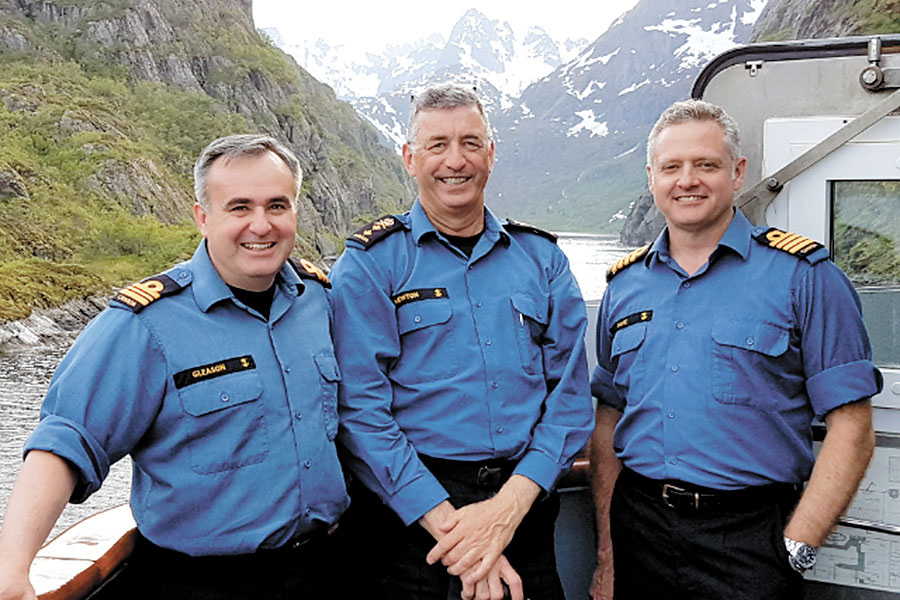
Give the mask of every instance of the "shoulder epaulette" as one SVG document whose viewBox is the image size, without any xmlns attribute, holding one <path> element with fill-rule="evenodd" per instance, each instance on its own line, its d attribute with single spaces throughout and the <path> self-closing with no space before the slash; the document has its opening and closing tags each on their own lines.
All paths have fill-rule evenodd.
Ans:
<svg viewBox="0 0 900 600">
<path fill-rule="evenodd" d="M 526 223 L 520 222 L 510 218 L 507 218 L 504 227 L 524 231 L 525 231 L 539 235 L 548 239 L 555 243 L 557 242 L 558 236 L 550 232 L 541 229 Z"/>
<path fill-rule="evenodd" d="M 817 262 L 826 256 L 824 252 L 820 258 L 815 259 L 810 256 L 825 247 L 822 244 L 803 236 L 793 233 L 786 232 L 773 227 L 771 227 L 754 235 L 754 239 L 761 244 L 803 258 L 812 263 Z"/>
<path fill-rule="evenodd" d="M 147 306 L 165 296 L 179 292 L 188 283 L 189 277 L 182 285 L 166 274 L 159 274 L 130 285 L 119 290 L 109 303 L 117 302 L 135 313 L 139 312 Z"/>
<path fill-rule="evenodd" d="M 325 288 L 331 288 L 331 282 L 323 270 L 310 261 L 304 258 L 299 259 L 289 258 L 289 261 L 299 277 L 306 279 L 313 279 L 319 281 Z"/>
<path fill-rule="evenodd" d="M 637 249 L 620 259 L 608 268 L 606 275 L 606 280 L 608 282 L 623 269 L 635 263 L 645 256 L 649 252 L 651 245 L 649 244 Z"/>
<path fill-rule="evenodd" d="M 402 222 L 396 217 L 392 215 L 386 215 L 366 225 L 351 235 L 348 240 L 359 242 L 366 250 L 378 241 L 391 233 L 403 228 Z"/>
</svg>

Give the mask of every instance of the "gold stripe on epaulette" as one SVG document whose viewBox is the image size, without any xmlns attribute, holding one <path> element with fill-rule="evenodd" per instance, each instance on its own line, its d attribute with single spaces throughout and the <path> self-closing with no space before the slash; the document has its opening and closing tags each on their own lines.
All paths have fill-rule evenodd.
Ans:
<svg viewBox="0 0 900 600">
<path fill-rule="evenodd" d="M 615 275 L 623 269 L 635 263 L 645 256 L 649 251 L 651 245 L 648 244 L 633 251 L 617 261 L 611 266 L 609 268 L 606 274 L 606 279 L 608 283 Z"/>
<path fill-rule="evenodd" d="M 805 257 L 824 247 L 821 243 L 795 233 L 788 232 L 772 227 L 753 236 L 758 242 L 769 247 L 783 251 L 796 256 Z"/>
</svg>

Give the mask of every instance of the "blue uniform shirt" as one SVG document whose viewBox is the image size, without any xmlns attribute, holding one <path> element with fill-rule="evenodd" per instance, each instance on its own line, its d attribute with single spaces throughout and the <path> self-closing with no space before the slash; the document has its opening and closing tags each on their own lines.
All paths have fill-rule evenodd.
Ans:
<svg viewBox="0 0 900 600">
<path fill-rule="evenodd" d="M 191 260 L 166 272 L 168 293 L 136 313 L 116 300 L 86 327 L 58 367 L 43 405 L 40 423 L 26 444 L 26 450 L 45 450 L 69 460 L 80 476 L 72 501 L 80 502 L 99 488 L 112 463 L 130 452 L 133 460 L 132 510 L 141 533 L 157 545 L 194 555 L 238 554 L 282 545 L 293 536 L 335 521 L 349 503 L 333 440 L 337 430 L 336 396 L 339 374 L 330 339 L 329 304 L 323 285 L 300 279 L 287 264 L 277 276 L 269 322 L 236 300 L 209 260 L 204 241 Z"/>
<path fill-rule="evenodd" d="M 487 211 L 484 232 L 468 259 L 434 228 L 418 201 L 410 212 L 390 220 L 398 228 L 367 248 L 351 239 L 334 268 L 335 346 L 345 378 L 341 386 L 341 442 L 352 452 L 350 467 L 409 525 L 449 496 L 416 454 L 461 461 L 507 458 L 518 462 L 515 472 L 533 480 L 545 490 L 551 490 L 586 441 L 592 427 L 592 409 L 583 337 L 587 323 L 582 297 L 563 253 L 547 237 L 502 223 Z"/>
<path fill-rule="evenodd" d="M 762 244 L 750 237 L 764 229 L 754 228 L 739 210 L 707 264 L 689 277 L 669 255 L 665 230 L 643 258 L 615 275 L 603 296 L 597 327 L 598 364 L 592 376 L 592 392 L 600 401 L 624 412 L 615 432 L 614 446 L 624 465 L 650 478 L 679 480 L 718 489 L 734 489 L 777 482 L 801 483 L 808 478 L 813 464 L 811 421 L 835 408 L 873 395 L 881 389 L 881 375 L 874 365 L 857 295 L 844 274 L 828 258 L 824 248 L 804 258 Z"/>
</svg>

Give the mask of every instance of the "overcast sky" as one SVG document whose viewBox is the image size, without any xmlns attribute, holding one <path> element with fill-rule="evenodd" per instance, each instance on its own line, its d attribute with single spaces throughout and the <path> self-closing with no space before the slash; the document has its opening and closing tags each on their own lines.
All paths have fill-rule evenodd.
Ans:
<svg viewBox="0 0 900 600">
<path fill-rule="evenodd" d="M 415 41 L 437 32 L 448 38 L 453 26 L 470 7 L 476 8 L 492 20 L 508 21 L 519 38 L 531 25 L 540 25 L 556 40 L 583 38 L 593 41 L 603 33 L 616 18 L 634 6 L 638 0 L 557 0 L 529 2 L 525 0 L 482 0 L 477 3 L 435 2 L 342 0 L 253 0 L 253 14 L 257 28 L 276 27 L 290 44 L 305 39 L 313 40 L 321 38 L 333 46 L 342 44 L 354 49 L 377 50 L 389 45 Z"/>
</svg>

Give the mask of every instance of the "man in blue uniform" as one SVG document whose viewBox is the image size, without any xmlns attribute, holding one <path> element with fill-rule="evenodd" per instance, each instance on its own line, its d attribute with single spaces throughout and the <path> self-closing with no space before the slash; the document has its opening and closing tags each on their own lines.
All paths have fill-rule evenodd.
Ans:
<svg viewBox="0 0 900 600">
<path fill-rule="evenodd" d="M 649 188 L 668 225 L 658 239 L 612 266 L 597 325 L 597 365 L 590 383 L 599 403 L 591 449 L 598 522 L 598 562 L 591 597 L 624 599 L 663 598 L 718 599 L 795 599 L 801 596 L 802 571 L 813 565 L 816 550 L 853 497 L 874 448 L 870 398 L 881 389 L 881 377 L 874 365 L 855 290 L 821 245 L 806 238 L 767 227 L 755 227 L 731 204 L 741 185 L 747 160 L 741 154 L 736 123 L 720 108 L 702 101 L 678 102 L 664 112 L 648 137 Z M 811 421 L 823 417 L 828 431 L 814 464 Z"/>
<path fill-rule="evenodd" d="M 10 499 L 0 538 L 0 598 L 33 598 L 27 568 L 66 502 L 81 502 L 99 488 L 112 463 L 129 453 L 134 461 L 131 506 L 140 534 L 132 565 L 119 585 L 121 598 L 327 598 L 328 531 L 349 502 L 333 439 L 337 432 L 337 384 L 340 379 L 330 337 L 330 312 L 326 277 L 306 260 L 296 269 L 286 262 L 294 244 L 297 223 L 296 202 L 301 176 L 299 163 L 290 151 L 268 136 L 238 135 L 215 140 L 202 153 L 195 167 L 195 220 L 204 239 L 189 262 L 121 290 L 106 309 L 85 328 L 56 371 L 42 409 L 40 423 L 27 442 L 25 463 Z"/>
<path fill-rule="evenodd" d="M 514 598 L 530 597 L 546 599 L 563 598 L 553 552 L 553 528 L 559 505 L 554 487 L 590 434 L 592 412 L 583 339 L 587 319 L 580 292 L 554 236 L 531 227 L 497 218 L 484 206 L 484 188 L 493 164 L 494 147 L 482 106 L 471 90 L 446 84 L 431 88 L 415 98 L 404 158 L 408 172 L 417 180 L 420 196 L 409 213 L 381 218 L 353 235 L 334 268 L 335 344 L 342 371 L 354 374 L 341 382 L 341 442 L 349 452 L 348 467 L 376 497 L 353 493 L 352 526 L 372 542 L 364 561 L 375 561 L 377 598 L 472 598 L 503 598 L 502 581 L 506 581 Z"/>
</svg>

